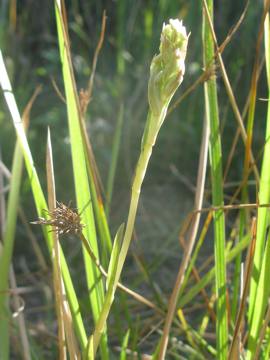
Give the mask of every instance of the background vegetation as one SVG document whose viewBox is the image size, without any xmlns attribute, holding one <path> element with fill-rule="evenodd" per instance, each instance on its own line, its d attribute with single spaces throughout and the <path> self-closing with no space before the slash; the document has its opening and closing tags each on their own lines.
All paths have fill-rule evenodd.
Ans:
<svg viewBox="0 0 270 360">
<path fill-rule="evenodd" d="M 125 222 L 130 199 L 130 190 L 148 108 L 147 99 L 147 85 L 152 57 L 158 50 L 160 34 L 163 22 L 171 18 L 180 18 L 191 33 L 186 61 L 186 73 L 181 89 L 175 96 L 174 102 L 203 74 L 202 3 L 187 1 L 141 1 L 66 1 L 72 59 L 78 90 L 86 88 L 92 71 L 92 61 L 101 31 L 102 13 L 106 9 L 107 20 L 104 42 L 98 58 L 93 91 L 86 117 L 86 125 L 100 175 L 102 193 L 112 239 L 121 223 Z M 204 88 L 202 81 L 194 90 L 169 112 L 152 155 L 140 200 L 133 241 L 121 278 L 122 282 L 148 298 L 164 310 L 173 288 L 178 268 L 183 257 L 183 249 L 179 237 L 187 215 L 194 209 L 194 198 L 205 112 Z M 19 1 L 1 2 L 0 39 L 3 56 L 21 114 L 36 88 L 42 84 L 42 91 L 35 100 L 31 110 L 30 123 L 27 137 L 42 187 L 46 190 L 46 154 L 47 128 L 50 127 L 54 161 L 57 200 L 76 207 L 76 203 L 66 107 L 60 95 L 65 93 L 60 61 L 54 6 L 53 2 Z M 57 339 L 57 324 L 50 257 L 40 227 L 29 226 L 29 222 L 37 219 L 29 178 L 23 170 L 20 187 L 19 210 L 12 262 L 20 295 L 23 300 L 27 332 L 33 358 L 56 358 L 59 349 Z M 110 358 L 125 358 L 125 352 L 120 349 L 127 346 L 130 353 L 149 354 L 154 352 L 160 338 L 164 317 L 131 298 L 123 292 L 117 291 L 114 306 L 109 318 L 108 331 Z M 188 301 L 173 326 L 168 353 L 171 359 L 216 358 L 215 338 L 214 281 L 207 289 L 207 307 L 200 296 Z M 260 22 L 263 14 L 263 2 L 250 2 L 240 26 L 230 39 L 222 55 L 240 112 L 244 111 L 249 96 Z M 88 337 L 92 331 L 93 323 L 86 286 L 85 269 L 81 255 L 81 241 L 70 235 L 61 242 L 78 298 Z M 238 127 L 222 80 L 220 66 L 213 70 L 217 76 L 217 87 L 223 162 L 223 173 L 227 169 L 235 134 Z M 259 50 L 263 68 L 258 83 L 255 119 L 252 131 L 252 148 L 259 171 L 264 150 L 267 102 L 259 99 L 268 97 L 267 79 L 265 73 L 263 48 Z M 223 42 L 244 11 L 245 1 L 216 1 L 214 5 L 214 22 L 218 45 Z M 0 120 L 1 162 L 11 171 L 16 135 L 3 97 L 1 97 Z M 223 185 L 225 204 L 229 203 L 235 191 L 243 179 L 245 147 L 240 138 L 233 152 L 233 158 Z M 241 212 L 226 212 L 226 240 L 235 242 L 250 234 L 251 218 L 256 212 L 253 208 L 246 216 L 243 234 L 238 235 L 241 230 Z M 210 228 L 196 261 L 201 277 L 213 267 L 214 234 Z M 258 183 L 252 174 L 248 180 L 248 196 L 238 195 L 233 204 L 257 202 L 258 197 Z M 5 225 L 5 204 L 8 194 L 9 180 L 2 166 L 1 219 L 2 233 Z M 16 326 L 12 326 L 10 337 L 12 343 L 11 358 L 21 358 L 23 353 Z M 205 185 L 204 208 L 211 205 L 211 177 L 209 168 Z M 236 285 L 233 275 L 236 266 L 232 262 L 228 267 L 228 288 L 233 292 Z M 237 316 L 233 312 L 229 330 L 232 339 Z M 118 155 L 114 178 L 112 164 L 116 152 Z M 200 232 L 208 214 L 202 213 Z M 207 316 L 207 327 L 199 333 Z M 190 279 L 187 289 L 196 283 Z"/>
</svg>

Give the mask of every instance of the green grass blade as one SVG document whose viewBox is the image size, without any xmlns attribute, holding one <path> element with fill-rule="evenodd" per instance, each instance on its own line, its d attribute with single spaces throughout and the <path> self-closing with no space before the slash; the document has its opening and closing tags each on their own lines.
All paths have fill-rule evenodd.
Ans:
<svg viewBox="0 0 270 360">
<path fill-rule="evenodd" d="M 123 338 L 122 346 L 121 347 L 120 360 L 127 360 L 127 356 L 126 352 L 129 340 L 130 333 L 130 329 L 128 329 L 128 330 Z"/>
<path fill-rule="evenodd" d="M 91 163 L 89 150 L 87 142 L 90 141 L 86 138 L 87 134 L 86 133 L 84 137 L 86 146 L 85 151 L 87 155 L 86 160 L 87 169 L 89 178 L 90 190 L 92 196 L 93 206 L 93 210 L 95 215 L 95 219 L 97 224 L 97 228 L 100 240 L 101 262 L 105 268 L 108 266 L 110 255 L 112 249 L 112 245 L 111 236 L 104 207 L 101 194 L 100 193 L 94 172 Z"/>
<path fill-rule="evenodd" d="M 270 291 L 269 281 L 270 265 L 269 259 L 270 257 L 270 238 L 269 236 L 266 245 L 266 249 L 264 253 L 263 261 L 261 266 L 260 273 L 255 301 L 256 307 L 256 312 L 255 309 L 252 317 L 252 321 L 250 325 L 250 329 L 248 343 L 248 347 L 246 357 L 247 360 L 253 359 L 254 354 L 256 350 L 257 343 L 264 318 L 265 312 L 267 307 Z"/>
<path fill-rule="evenodd" d="M 214 243 L 215 261 L 216 296 L 217 300 L 217 321 L 216 325 L 217 347 L 217 359 L 227 360 L 228 333 L 226 298 L 226 273 L 225 250 L 225 219 L 224 212 L 221 210 L 214 213 L 213 222 L 214 220 L 214 229 L 215 239 Z M 210 146 L 209 150 L 210 154 L 211 176 L 212 184 L 212 202 L 214 206 L 223 206 L 223 186 L 222 163 L 222 155 L 221 142 L 219 130 L 219 113 L 217 95 L 216 80 L 212 76 L 205 84 L 205 93 L 206 115 L 210 128 Z M 212 63 L 215 55 L 214 44 L 209 24 L 205 15 L 204 17 L 203 32 L 204 60 L 204 64 L 205 68 Z M 210 16 L 213 17 L 213 0 L 207 0 L 207 5 L 209 9 Z"/>
<path fill-rule="evenodd" d="M 17 141 L 15 148 L 11 173 L 12 173 L 10 184 L 10 189 L 7 207 L 7 218 L 3 242 L 3 246 L 0 258 L 0 319 L 1 317 L 0 326 L 0 359 L 9 359 L 9 322 L 11 321 L 7 305 L 9 296 L 8 291 L 9 286 L 8 283 L 8 279 L 14 244 L 16 227 L 17 213 L 22 170 L 23 158 L 20 147 Z"/>
<path fill-rule="evenodd" d="M 76 89 L 69 48 L 69 43 L 64 13 L 65 10 L 61 7 L 63 3 L 59 1 L 55 1 L 55 11 L 59 46 L 65 90 L 71 146 L 72 159 L 77 205 L 79 209 L 83 209 L 90 200 L 89 206 L 86 207 L 81 215 L 82 222 L 87 225 L 84 229 L 84 236 L 89 241 L 92 248 L 97 259 L 99 259 L 99 253 L 97 243 L 96 230 L 87 170 L 87 164 L 85 156 L 83 138 L 81 130 L 80 121 L 81 112 L 80 111 L 79 101 Z M 104 294 L 103 283 L 99 280 L 100 278 L 96 268 L 84 246 L 83 250 L 88 289 L 90 293 L 89 295 L 93 316 L 96 323 L 104 300 Z M 102 359 L 108 359 L 108 351 L 105 336 L 102 336 L 101 349 Z"/>
<path fill-rule="evenodd" d="M 25 133 L 19 112 L 6 70 L 1 51 L 0 53 L 0 66 L 1 86 L 3 90 L 6 102 L 8 106 L 21 148 L 22 154 L 23 152 L 26 167 L 31 185 L 33 195 L 38 215 L 40 216 L 44 216 L 44 210 L 48 209 L 46 201 L 41 187 L 32 156 Z M 80 311 L 79 305 L 66 262 L 62 251 L 60 247 L 61 267 L 66 290 L 67 296 L 70 306 L 78 337 L 82 348 L 85 348 L 87 343 L 87 339 Z M 50 254 L 51 253 L 53 244 L 52 239 L 52 234 L 43 226 L 43 231 Z"/>
<path fill-rule="evenodd" d="M 124 228 L 124 224 L 122 224 L 119 228 L 116 235 L 114 242 L 109 264 L 108 271 L 108 275 L 106 281 L 106 289 L 110 288 L 109 287 L 109 285 L 112 281 L 112 277 L 114 276 L 115 272 L 115 271 L 119 257 L 119 254 L 121 249 L 123 237 Z"/>
<path fill-rule="evenodd" d="M 257 290 L 255 294 L 251 293 L 252 299 L 250 313 L 251 317 L 250 322 L 250 335 L 248 343 L 247 359 L 251 359 L 256 349 L 256 343 L 262 324 L 264 314 L 266 310 L 268 298 L 270 293 L 269 280 L 270 264 L 269 260 L 270 254 L 270 239 L 269 235 L 264 249 L 263 246 L 267 232 L 267 227 L 269 223 L 269 210 L 262 208 L 258 208 L 258 221 L 256 242 L 257 251 L 256 263 L 254 257 L 254 280 L 257 286 Z M 261 202 L 270 203 L 270 173 L 269 169 L 270 157 L 270 78 L 270 48 L 269 13 L 265 20 L 265 46 L 266 68 L 268 88 L 268 105 L 267 112 L 265 142 L 261 174 L 259 197 L 260 204 Z M 262 262 L 260 266 L 259 258 L 262 258 Z M 256 313 L 252 308 L 254 309 L 256 303 Z"/>
<path fill-rule="evenodd" d="M 94 354 L 96 354 L 100 341 L 102 334 L 104 333 L 107 317 L 112 304 L 113 303 L 115 291 L 119 278 L 117 278 L 118 263 L 119 257 L 119 245 L 122 244 L 124 229 L 124 223 L 119 228 L 116 234 L 114 242 L 115 245 L 112 260 L 109 267 L 109 276 L 108 289 L 106 295 L 105 301 L 100 315 L 99 320 L 96 325 L 95 330 L 93 336 Z M 91 336 L 89 341 L 91 341 L 92 336 Z"/>
<path fill-rule="evenodd" d="M 204 242 L 210 223 L 212 220 L 212 215 L 213 214 L 209 213 L 206 221 L 196 245 L 195 250 L 194 248 L 193 254 L 190 260 L 189 264 L 185 273 L 185 275 L 178 297 L 180 299 L 188 283 L 189 278 L 191 273 L 199 254 L 199 252 Z"/>
<path fill-rule="evenodd" d="M 179 300 L 179 307 L 183 307 L 187 304 L 191 302 L 194 297 L 205 287 L 211 282 L 215 275 L 215 268 L 212 268 L 203 278 L 186 293 L 188 294 L 183 295 Z M 230 262 L 240 253 L 247 247 L 250 241 L 250 237 L 249 236 L 245 236 L 233 249 L 228 252 L 228 255 L 226 255 L 226 263 Z"/>
</svg>

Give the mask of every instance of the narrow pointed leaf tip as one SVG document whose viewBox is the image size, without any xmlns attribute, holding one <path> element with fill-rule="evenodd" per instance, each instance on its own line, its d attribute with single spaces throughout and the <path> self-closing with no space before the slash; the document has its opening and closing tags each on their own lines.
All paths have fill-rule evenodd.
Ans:
<svg viewBox="0 0 270 360">
<path fill-rule="evenodd" d="M 164 106 L 164 103 L 168 103 L 181 83 L 185 72 L 185 60 L 187 49 L 189 35 L 187 35 L 186 29 L 183 25 L 182 22 L 177 19 L 170 19 L 168 24 L 163 24 L 163 28 L 162 30 L 159 49 L 160 53 L 153 58 L 150 69 L 150 77 L 148 91 L 149 102 L 151 109 L 154 114 L 159 114 Z"/>
</svg>

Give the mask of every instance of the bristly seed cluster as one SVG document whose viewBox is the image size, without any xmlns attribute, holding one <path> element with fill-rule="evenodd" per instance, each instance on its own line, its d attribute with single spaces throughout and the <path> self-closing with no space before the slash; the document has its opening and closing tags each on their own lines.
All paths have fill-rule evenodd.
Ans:
<svg viewBox="0 0 270 360">
<path fill-rule="evenodd" d="M 73 209 L 67 206 L 60 202 L 57 202 L 57 207 L 51 211 L 46 211 L 50 218 L 51 219 L 47 219 L 40 217 L 39 219 L 31 224 L 50 225 L 54 227 L 53 231 L 57 231 L 59 235 L 72 234 L 77 234 L 81 233 L 85 225 L 81 223 L 81 219 L 79 214 L 76 209 Z"/>
</svg>

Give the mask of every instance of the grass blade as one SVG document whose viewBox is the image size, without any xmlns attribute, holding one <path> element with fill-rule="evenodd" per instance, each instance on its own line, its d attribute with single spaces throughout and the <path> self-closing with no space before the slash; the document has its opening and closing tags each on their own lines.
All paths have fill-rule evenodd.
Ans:
<svg viewBox="0 0 270 360">
<path fill-rule="evenodd" d="M 268 234 L 267 236 L 267 227 L 269 223 L 269 213 L 260 207 L 258 210 L 258 226 L 254 259 L 254 265 L 251 283 L 250 294 L 249 314 L 250 334 L 248 344 L 247 359 L 251 359 L 256 349 L 256 345 L 265 312 L 270 291 L 268 276 L 270 269 L 269 261 L 270 251 L 270 239 Z M 270 190 L 269 186 L 270 180 L 269 164 L 270 158 L 270 102 L 268 101 L 266 124 L 265 142 L 261 174 L 259 197 L 260 204 L 264 201 L 269 202 L 270 200 Z M 270 97 L 270 73 L 269 56 L 270 52 L 269 37 L 269 13 L 266 17 L 266 13 L 269 9 L 270 2 L 269 0 L 265 2 L 265 7 L 263 17 L 265 16 L 264 24 L 265 38 L 265 46 L 266 68 L 268 88 L 268 100 Z M 268 238 L 265 245 L 266 236 Z M 256 312 L 254 311 L 255 307 L 256 303 Z"/>
<path fill-rule="evenodd" d="M 31 184 L 32 191 L 38 215 L 39 216 L 44 216 L 44 210 L 48 210 L 45 198 L 41 187 L 32 156 L 25 133 L 21 119 L 13 93 L 4 63 L 2 55 L 0 51 L 0 66 L 1 86 L 4 93 L 5 99 L 9 109 L 21 148 L 22 154 L 23 152 L 26 167 Z M 80 311 L 79 305 L 66 262 L 61 249 L 60 252 L 62 273 L 65 284 L 68 299 L 72 313 L 72 316 L 75 324 L 76 332 L 82 348 L 86 347 L 87 339 Z M 51 253 L 53 244 L 52 235 L 44 226 L 43 231 L 50 254 Z"/>
<path fill-rule="evenodd" d="M 129 340 L 130 333 L 130 329 L 128 329 L 128 330 L 123 338 L 122 346 L 121 347 L 120 360 L 127 360 L 127 356 L 126 352 Z"/>
<path fill-rule="evenodd" d="M 18 205 L 23 163 L 23 157 L 19 143 L 17 140 L 13 157 L 12 170 L 12 174 L 10 182 L 10 189 L 7 207 L 7 217 L 3 240 L 3 247 L 1 252 L 0 261 L 0 318 L 2 319 L 0 329 L 0 358 L 7 359 L 9 356 L 9 323 L 11 320 L 9 317 L 7 305 L 8 303 L 8 281 L 9 273 L 13 251 L 15 236 Z M 23 123 L 25 128 L 27 128 L 29 123 L 29 114 L 33 103 L 40 90 L 39 88 L 30 100 L 23 114 Z M 15 282 L 15 275 L 14 280 Z"/>
<path fill-rule="evenodd" d="M 71 59 L 70 49 L 68 36 L 65 10 L 63 1 L 57 0 L 55 3 L 55 11 L 59 46 L 65 90 L 68 118 L 69 129 L 71 144 L 72 161 L 77 205 L 79 209 L 83 209 L 88 202 L 90 203 L 81 214 L 82 222 L 87 225 L 84 229 L 84 237 L 89 241 L 92 248 L 97 259 L 99 259 L 99 253 L 98 249 L 95 222 L 87 171 L 87 162 L 85 156 L 83 136 L 81 130 L 80 120 L 81 112 L 75 82 Z M 104 293 L 103 284 L 100 280 L 97 270 L 84 246 L 83 250 L 88 289 L 92 289 L 89 294 L 90 301 L 94 320 L 96 322 L 100 313 L 104 298 Z M 101 349 L 102 359 L 108 359 L 108 353 L 106 337 L 102 336 Z"/>
<path fill-rule="evenodd" d="M 53 227 L 52 231 L 53 243 L 52 259 L 53 267 L 53 279 L 55 298 L 56 309 L 58 329 L 58 344 L 59 358 L 65 360 L 67 357 L 66 350 L 64 318 L 64 311 L 63 306 L 64 302 L 63 295 L 63 287 L 61 275 L 60 261 L 59 250 L 59 239 L 58 234 Z M 54 171 L 50 131 L 48 128 L 47 142 L 46 163 L 47 181 L 48 197 L 48 201 L 49 211 L 52 211 L 56 206 L 56 199 L 55 186 Z M 76 359 L 72 353 L 74 359 Z"/>
<path fill-rule="evenodd" d="M 187 304 L 191 302 L 194 297 L 205 287 L 210 283 L 215 275 L 215 268 L 212 268 L 208 273 L 201 278 L 200 282 L 199 282 L 191 288 L 190 288 L 188 292 L 180 298 L 179 303 L 179 307 L 183 307 Z M 245 236 L 235 247 L 226 254 L 226 263 L 230 262 L 240 253 L 247 247 L 250 241 L 250 237 L 249 236 Z"/>
<path fill-rule="evenodd" d="M 119 228 L 116 234 L 114 242 L 115 245 L 112 260 L 110 264 L 109 270 L 110 272 L 108 284 L 108 289 L 106 295 L 105 301 L 100 315 L 99 320 L 96 325 L 95 330 L 93 336 L 90 337 L 89 344 L 93 337 L 94 354 L 96 354 L 100 341 L 100 339 L 104 331 L 107 318 L 109 311 L 114 299 L 115 290 L 118 282 L 119 278 L 117 278 L 118 263 L 119 259 L 119 245 L 122 243 L 123 239 L 124 227 L 123 223 Z"/>
<path fill-rule="evenodd" d="M 225 217 L 223 211 L 216 211 L 213 216 L 215 240 L 214 245 L 215 251 L 215 272 L 216 286 L 217 308 L 216 314 L 217 314 L 216 332 L 217 338 L 217 358 L 225 360 L 227 357 L 228 335 L 227 313 L 226 306 L 226 273 L 225 250 Z M 205 84 L 205 99 L 206 115 L 210 128 L 210 145 L 209 149 L 210 155 L 212 190 L 212 201 L 214 206 L 223 206 L 223 186 L 222 163 L 222 155 L 221 142 L 219 130 L 219 119 L 216 81 L 213 76 Z M 204 65 L 205 67 L 212 63 L 214 58 L 214 44 L 211 33 L 210 26 L 204 13 L 203 35 L 204 55 Z M 213 0 L 208 0 L 204 2 L 204 8 L 205 12 L 209 10 L 210 17 L 213 18 Z"/>
<path fill-rule="evenodd" d="M 116 235 L 114 242 L 109 265 L 108 269 L 108 273 L 106 281 L 106 288 L 108 291 L 109 286 L 112 281 L 115 271 L 119 257 L 119 254 L 121 249 L 123 237 L 124 228 L 124 224 L 122 224 L 119 228 Z"/>
</svg>

